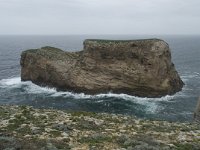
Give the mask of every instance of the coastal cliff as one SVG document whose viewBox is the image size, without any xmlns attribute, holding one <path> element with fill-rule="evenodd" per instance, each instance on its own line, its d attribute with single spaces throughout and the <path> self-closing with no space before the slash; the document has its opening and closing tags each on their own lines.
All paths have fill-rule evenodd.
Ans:
<svg viewBox="0 0 200 150">
<path fill-rule="evenodd" d="M 194 119 L 198 122 L 200 123 L 200 98 L 199 96 L 196 107 L 194 114 Z"/>
<path fill-rule="evenodd" d="M 21 77 L 22 81 L 26 81 L 30 80 L 34 83 L 39 85 L 46 86 L 55 87 L 59 90 L 65 90 L 77 92 L 83 92 L 87 94 L 94 94 L 111 92 L 116 93 L 123 93 L 143 97 L 161 97 L 167 95 L 171 95 L 181 90 L 184 84 L 180 78 L 171 60 L 171 53 L 168 44 L 162 40 L 158 39 L 148 39 L 144 40 L 117 41 L 109 40 L 84 40 L 84 50 L 77 52 L 66 52 L 56 48 L 50 47 L 43 47 L 39 49 L 35 49 L 24 51 L 21 55 Z"/>
<path fill-rule="evenodd" d="M 128 116 L 102 113 L 80 112 L 69 112 L 51 109 L 37 109 L 27 106 L 0 106 L 0 149 L 3 150 L 74 150 L 139 150 L 200 150 L 200 128 L 199 124 L 193 123 L 187 123 L 173 122 L 139 119 L 132 116 Z"/>
</svg>

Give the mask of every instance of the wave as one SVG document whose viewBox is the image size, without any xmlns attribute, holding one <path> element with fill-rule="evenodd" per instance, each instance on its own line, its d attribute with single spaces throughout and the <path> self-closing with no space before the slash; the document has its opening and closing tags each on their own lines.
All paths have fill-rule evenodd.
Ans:
<svg viewBox="0 0 200 150">
<path fill-rule="evenodd" d="M 21 83 L 21 78 L 19 77 L 14 77 L 16 78 L 4 79 L 0 80 L 0 87 L 12 86 L 17 85 Z"/>
<path fill-rule="evenodd" d="M 55 88 L 41 87 L 32 83 L 31 81 L 27 81 L 25 82 L 21 81 L 21 78 L 19 77 L 13 77 L 15 78 L 5 79 L 0 80 L 0 87 L 3 88 L 13 89 L 14 88 L 24 88 L 27 93 L 37 94 L 42 93 L 46 93 L 53 94 L 57 92 Z"/>
<path fill-rule="evenodd" d="M 169 96 L 169 95 L 159 98 L 150 98 L 133 96 L 126 94 L 119 94 L 109 93 L 111 92 L 104 94 L 90 95 L 82 93 L 75 93 L 66 91 L 66 92 L 57 91 L 55 88 L 43 87 L 37 85 L 32 83 L 33 82 L 29 81 L 22 82 L 20 77 L 15 77 L 13 78 L 0 80 L 0 87 L 3 88 L 23 88 L 27 91 L 26 92 L 34 94 L 44 93 L 49 94 L 53 97 L 72 97 L 76 99 L 94 99 L 107 98 L 111 97 L 114 98 L 118 98 L 126 100 L 133 100 L 133 99 L 138 101 L 168 101 L 174 98 L 174 96 Z"/>
<path fill-rule="evenodd" d="M 67 91 L 63 92 L 62 91 L 58 91 L 54 88 L 45 87 L 41 87 L 32 83 L 31 81 L 22 82 L 20 77 L 12 77 L 14 78 L 0 80 L 0 88 L 9 89 L 7 90 L 19 89 L 23 89 L 25 95 L 26 94 L 41 94 L 47 96 L 47 100 L 49 96 L 50 97 L 55 97 L 59 98 L 60 97 L 65 98 L 69 98 L 81 100 L 88 100 L 93 102 L 91 103 L 105 103 L 107 98 L 112 100 L 112 98 L 120 100 L 128 101 L 130 102 L 144 106 L 146 108 L 140 108 L 142 109 L 146 109 L 143 111 L 146 111 L 149 115 L 149 113 L 154 114 L 163 109 L 165 109 L 158 103 L 161 102 L 171 102 L 178 97 L 183 96 L 183 92 L 179 92 L 172 96 L 167 95 L 160 98 L 150 98 L 133 96 L 126 94 L 119 94 L 109 93 L 93 95 L 90 95 L 82 93 L 75 93 Z"/>
<path fill-rule="evenodd" d="M 191 73 L 189 72 L 184 73 L 186 74 L 181 75 L 181 80 L 182 78 L 183 82 L 187 83 L 189 80 L 194 79 L 200 79 L 200 73 L 196 72 Z"/>
</svg>

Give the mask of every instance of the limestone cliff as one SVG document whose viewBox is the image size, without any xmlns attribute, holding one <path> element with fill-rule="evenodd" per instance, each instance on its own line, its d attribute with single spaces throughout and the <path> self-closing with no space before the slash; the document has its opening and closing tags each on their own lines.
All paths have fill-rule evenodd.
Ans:
<svg viewBox="0 0 200 150">
<path fill-rule="evenodd" d="M 198 122 L 200 122 L 200 98 L 199 96 L 196 107 L 194 114 L 194 119 Z"/>
<path fill-rule="evenodd" d="M 59 49 L 51 47 L 45 47 L 38 49 L 24 51 L 21 56 L 21 79 L 24 81 L 30 80 L 34 83 L 41 85 L 55 87 L 59 90 L 65 90 L 77 92 L 83 92 L 87 94 L 94 94 L 111 92 L 116 93 L 124 93 L 144 97 L 160 97 L 168 94 L 170 95 L 182 90 L 183 84 L 171 60 L 171 53 L 168 44 L 162 40 L 156 39 L 149 39 L 145 40 L 116 41 L 108 40 L 84 40 L 84 50 L 77 52 L 65 52 Z"/>
</svg>

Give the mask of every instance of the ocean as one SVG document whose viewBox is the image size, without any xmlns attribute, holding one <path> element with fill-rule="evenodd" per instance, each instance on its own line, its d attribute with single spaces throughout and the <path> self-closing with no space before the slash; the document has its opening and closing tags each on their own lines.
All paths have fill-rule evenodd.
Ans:
<svg viewBox="0 0 200 150">
<path fill-rule="evenodd" d="M 187 122 L 193 121 L 193 114 L 198 98 L 200 95 L 200 36 L 184 35 L 131 35 L 66 35 L 61 36 L 23 35 L 20 36 L 16 35 L 1 35 L 0 38 L 0 104 L 21 105 L 30 105 L 37 108 L 53 108 L 70 111 L 81 111 L 102 112 L 120 114 L 138 116 L 136 117 L 143 118 L 161 120 Z M 83 41 L 88 38 L 103 39 L 113 39 L 128 40 L 135 39 L 156 38 L 160 38 L 166 41 L 170 46 L 172 55 L 172 59 L 178 72 L 185 84 L 183 90 L 171 96 L 166 96 L 159 98 L 143 98 L 122 94 L 104 93 L 96 95 L 87 95 L 83 93 L 61 92 L 53 88 L 43 87 L 38 86 L 29 81 L 27 82 L 21 82 L 20 75 L 20 55 L 22 51 L 33 48 L 39 48 L 45 46 L 53 46 L 68 51 L 77 51 L 83 49 Z"/>
</svg>

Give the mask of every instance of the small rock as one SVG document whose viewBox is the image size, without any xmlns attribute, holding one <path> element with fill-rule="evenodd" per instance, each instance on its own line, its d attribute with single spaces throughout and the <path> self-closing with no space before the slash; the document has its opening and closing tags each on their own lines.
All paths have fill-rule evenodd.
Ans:
<svg viewBox="0 0 200 150">
<path fill-rule="evenodd" d="M 34 134 L 40 134 L 41 133 L 41 129 L 38 127 L 31 127 L 31 133 Z"/>
<path fill-rule="evenodd" d="M 70 128 L 65 124 L 54 124 L 53 123 L 52 128 L 56 129 L 60 131 L 68 131 L 72 129 Z"/>
</svg>

